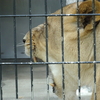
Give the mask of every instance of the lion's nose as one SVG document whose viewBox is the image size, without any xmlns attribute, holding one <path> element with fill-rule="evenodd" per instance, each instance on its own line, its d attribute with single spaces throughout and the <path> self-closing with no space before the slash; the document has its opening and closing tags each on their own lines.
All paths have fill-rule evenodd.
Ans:
<svg viewBox="0 0 100 100">
<path fill-rule="evenodd" d="M 23 43 L 27 42 L 25 41 L 27 40 L 23 39 Z"/>
</svg>

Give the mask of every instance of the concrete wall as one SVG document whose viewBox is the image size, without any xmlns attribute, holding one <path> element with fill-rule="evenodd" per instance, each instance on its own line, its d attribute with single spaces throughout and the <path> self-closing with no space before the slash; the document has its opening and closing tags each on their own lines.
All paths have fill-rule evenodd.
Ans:
<svg viewBox="0 0 100 100">
<path fill-rule="evenodd" d="M 1 40 L 1 49 L 2 53 L 1 51 L 2 58 L 14 58 L 14 40 L 15 42 L 14 37 L 14 22 L 13 24 L 14 20 L 13 17 L 7 17 L 3 18 L 0 18 L 0 24 Z M 16 40 L 16 44 L 18 45 L 23 42 L 22 41 L 22 40 L 24 36 L 29 29 L 29 18 L 27 17 L 17 17 L 16 20 L 16 35 L 17 33 L 16 38 L 17 36 Z M 0 14 L 3 15 L 13 15 L 13 0 L 0 0 Z M 15 0 L 16 2 L 16 14 L 29 14 L 29 3 L 28 1 L 30 0 Z M 45 6 L 44 1 L 46 0 L 32 0 L 31 7 L 32 5 L 32 14 L 44 14 L 45 12 Z M 51 13 L 59 9 L 60 7 L 60 0 L 47 0 L 48 2 L 47 7 L 48 5 L 48 13 Z M 32 20 L 32 27 L 34 27 L 40 24 L 41 23 L 43 23 L 45 18 L 43 17 L 33 17 Z M 17 57 L 20 58 L 27 58 L 27 57 L 24 53 L 24 47 L 22 46 L 17 46 Z M 64 2 L 66 1 L 64 0 L 62 1 Z M 64 3 L 64 4 L 65 5 L 67 3 Z"/>
</svg>

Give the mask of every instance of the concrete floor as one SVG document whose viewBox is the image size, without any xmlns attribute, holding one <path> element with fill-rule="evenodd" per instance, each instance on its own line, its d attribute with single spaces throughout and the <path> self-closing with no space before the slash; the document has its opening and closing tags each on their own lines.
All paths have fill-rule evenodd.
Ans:
<svg viewBox="0 0 100 100">
<path fill-rule="evenodd" d="M 31 100 L 32 96 L 35 98 L 32 100 L 48 100 L 48 94 L 50 99 L 51 100 L 59 100 L 55 94 L 53 93 L 52 92 L 52 88 L 50 87 L 49 86 L 50 90 L 49 88 L 49 93 L 47 93 L 47 86 L 46 71 L 46 67 L 42 65 L 37 65 L 33 66 L 33 86 L 34 84 L 33 88 L 34 92 L 32 94 L 31 91 L 31 85 L 30 70 L 30 66 L 28 65 L 21 65 L 16 67 L 18 67 L 18 98 L 17 100 Z M 3 96 L 3 100 L 16 100 L 16 98 L 15 94 L 16 96 L 15 90 L 16 92 L 15 83 L 15 66 L 13 65 L 4 65 L 2 66 L 3 68 L 3 74 L 2 78 L 3 76 L 2 82 Z M 49 84 L 51 80 L 49 77 Z"/>
<path fill-rule="evenodd" d="M 46 67 L 43 65 L 34 65 L 33 68 L 33 86 L 34 84 L 33 88 L 34 92 L 32 94 L 31 91 L 31 85 L 30 70 L 30 66 L 28 65 L 23 65 L 17 66 L 18 70 L 18 99 L 16 99 L 16 98 L 15 94 L 16 96 L 15 90 L 16 92 L 15 83 L 15 66 L 13 65 L 5 65 L 1 66 L 3 67 L 3 73 L 2 77 L 3 77 L 2 83 L 3 95 L 3 100 L 27 100 L 31 100 L 31 98 L 32 98 L 33 95 L 34 99 L 32 99 L 33 100 L 59 100 L 57 96 L 52 92 L 52 88 L 50 87 L 49 86 L 50 90 L 49 88 L 49 93 L 47 93 L 47 86 L 46 71 Z M 85 100 L 89 100 L 89 97 L 86 96 L 84 99 Z M 50 77 L 49 79 L 49 83 L 53 82 L 52 81 Z M 49 96 L 49 99 L 48 98 Z"/>
</svg>

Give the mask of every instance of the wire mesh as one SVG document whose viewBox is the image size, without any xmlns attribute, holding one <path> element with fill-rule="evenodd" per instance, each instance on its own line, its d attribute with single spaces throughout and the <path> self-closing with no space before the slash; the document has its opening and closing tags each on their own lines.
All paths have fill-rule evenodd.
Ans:
<svg viewBox="0 0 100 100">
<path fill-rule="evenodd" d="M 80 50 L 80 40 L 79 36 L 80 38 L 79 20 L 79 16 L 83 16 L 82 15 L 86 16 L 91 15 L 89 16 L 94 16 L 93 18 L 93 22 L 95 22 L 95 15 L 96 16 L 100 16 L 100 14 L 95 14 L 95 9 L 94 11 L 95 5 L 95 4 L 94 0 L 93 0 L 92 4 L 93 14 L 78 14 L 79 13 L 78 11 L 79 1 L 77 0 L 77 14 L 67 14 L 63 14 L 63 0 L 60 0 L 61 8 L 61 14 L 48 14 L 47 11 L 47 0 L 43 1 L 45 2 L 45 14 L 32 14 L 31 10 L 32 10 L 31 5 L 31 3 L 32 5 L 31 0 L 29 0 L 29 14 L 17 15 L 16 14 L 16 2 L 17 1 L 13 0 L 13 15 L 0 15 L 0 19 L 1 18 L 13 17 L 14 31 L 14 54 L 15 54 L 14 58 L 14 62 L 2 62 L 1 54 L 0 57 L 0 96 L 1 100 L 3 100 L 2 95 L 3 95 L 2 92 L 2 65 L 15 65 L 15 78 L 16 97 L 18 100 L 18 78 L 17 65 L 30 65 L 31 81 L 31 100 L 35 99 L 34 98 L 34 87 L 33 80 L 34 82 L 33 75 L 33 67 L 31 66 L 38 65 L 46 65 L 46 70 L 47 86 L 47 96 L 48 100 L 50 100 L 49 93 L 49 81 L 48 83 L 49 77 L 49 64 L 62 64 L 62 87 L 63 91 L 62 92 L 63 96 L 63 100 L 65 100 L 66 97 L 65 92 L 65 85 L 64 78 L 65 80 L 64 71 L 64 65 L 67 64 L 77 64 L 78 66 L 78 88 L 79 96 L 79 100 L 81 100 L 81 77 L 80 72 L 81 68 L 81 64 L 94 64 L 94 91 L 95 89 L 94 94 L 94 100 L 96 100 L 96 94 L 97 96 L 96 91 L 96 64 L 100 64 L 100 61 L 96 61 L 96 40 L 95 27 L 95 23 L 93 25 L 94 29 L 93 27 L 94 32 L 93 35 L 94 55 L 94 61 L 80 61 L 80 55 L 81 57 Z M 32 31 L 31 33 L 32 25 L 32 17 L 45 17 L 46 31 L 46 62 L 33 62 L 32 53 L 32 39 L 31 41 L 32 35 Z M 64 41 L 63 18 L 65 16 L 77 16 L 77 33 L 78 41 L 77 39 L 78 56 L 78 60 L 75 62 L 70 61 L 72 62 L 70 62 L 64 61 L 64 42 L 66 41 Z M 62 54 L 62 61 L 60 62 L 49 62 L 48 55 L 48 21 L 47 17 L 50 16 L 54 17 L 53 16 L 59 17 L 60 15 L 61 19 L 61 30 L 62 44 L 61 42 L 62 48 L 61 46 Z M 30 45 L 31 43 L 30 50 L 30 61 L 28 62 L 19 62 L 17 61 L 16 40 L 17 42 L 16 37 L 17 39 L 16 34 L 16 17 L 29 17 L 29 24 L 30 40 Z M 1 31 L 0 33 L 0 41 L 1 39 Z M 0 48 L 0 53 L 1 51 L 1 46 Z M 1 45 L 1 40 L 0 43 Z"/>
</svg>

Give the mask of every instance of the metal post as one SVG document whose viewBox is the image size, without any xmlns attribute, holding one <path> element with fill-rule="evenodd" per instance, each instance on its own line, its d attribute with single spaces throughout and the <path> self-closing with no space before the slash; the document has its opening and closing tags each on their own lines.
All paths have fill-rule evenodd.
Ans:
<svg viewBox="0 0 100 100">
<path fill-rule="evenodd" d="M 95 25 L 95 16 L 93 16 L 93 43 L 94 47 L 93 45 L 94 49 L 94 61 L 96 61 L 96 35 L 95 28 L 96 30 Z M 97 100 L 96 85 L 96 63 L 94 63 L 94 100 Z M 92 8 L 94 14 L 95 12 L 95 0 L 92 0 Z"/>
<path fill-rule="evenodd" d="M 64 68 L 64 63 L 63 65 L 64 59 L 64 33 L 63 29 L 64 31 L 63 22 L 63 16 L 61 16 L 61 37 L 62 39 L 61 44 L 61 48 L 62 54 L 61 52 L 62 56 L 62 94 L 63 100 L 65 100 L 65 80 L 64 82 L 65 78 L 65 76 L 64 73 L 65 75 Z M 63 0 L 60 0 L 61 8 L 61 14 L 63 14 Z"/>
<path fill-rule="evenodd" d="M 2 91 L 2 66 L 0 64 L 0 100 L 3 100 L 3 97 L 2 94 L 3 96 Z"/>
<path fill-rule="evenodd" d="M 16 38 L 16 17 L 13 17 L 14 31 L 14 60 L 16 63 L 17 59 L 17 55 L 16 42 L 17 38 L 16 40 L 17 36 Z M 18 75 L 17 68 L 17 64 L 15 64 L 15 79 L 16 93 L 16 99 L 18 99 Z M 13 0 L 13 15 L 16 15 L 16 2 L 17 1 Z"/>
<path fill-rule="evenodd" d="M 81 100 L 81 76 L 80 69 L 81 71 L 80 60 L 80 32 L 79 25 L 80 27 L 79 23 L 80 25 L 79 20 L 79 16 L 77 16 L 77 34 L 78 40 L 77 41 L 78 55 L 78 63 L 79 61 L 78 66 L 78 88 L 79 96 L 79 100 Z M 78 10 L 79 6 L 79 0 L 77 0 L 77 12 L 79 15 L 79 8 Z"/>
<path fill-rule="evenodd" d="M 32 55 L 32 30 L 31 32 L 32 28 L 32 17 L 31 16 L 27 16 L 29 17 L 29 25 L 30 39 L 30 62 L 33 62 Z M 34 92 L 33 87 L 34 89 L 33 84 L 33 65 L 30 65 L 30 69 L 31 81 L 31 100 L 34 100 Z M 33 14 L 32 13 L 32 11 L 31 8 L 32 10 L 31 6 L 32 2 L 31 4 L 32 0 L 29 0 L 29 15 Z"/>
<path fill-rule="evenodd" d="M 2 65 L 0 65 L 0 100 L 3 100 L 3 96 L 2 89 Z M 1 23 L 0 25 L 0 55 L 1 53 Z M 0 63 L 1 61 L 1 54 L 0 56 Z M 1 22 L 1 18 L 0 20 Z"/>
<path fill-rule="evenodd" d="M 46 31 L 46 41 L 45 39 L 46 43 L 46 62 L 48 62 L 48 27 L 47 20 L 48 22 L 47 17 L 48 16 L 45 16 L 45 22 L 46 28 L 45 26 L 46 30 L 45 33 Z M 50 99 L 49 94 L 49 66 L 50 65 L 46 64 L 46 72 L 47 84 L 47 100 L 49 100 Z M 45 0 L 45 15 L 48 15 L 47 14 L 47 0 Z"/>
</svg>

